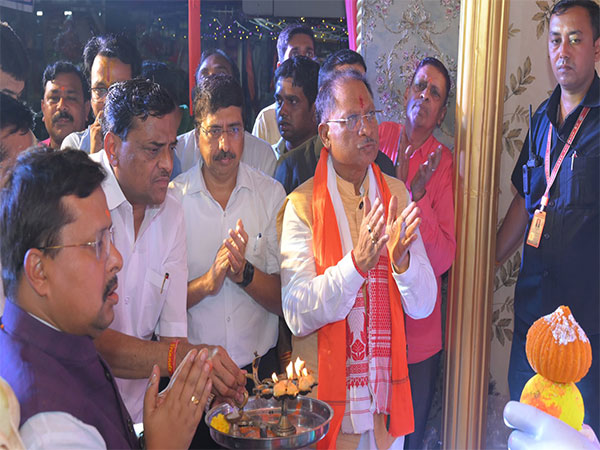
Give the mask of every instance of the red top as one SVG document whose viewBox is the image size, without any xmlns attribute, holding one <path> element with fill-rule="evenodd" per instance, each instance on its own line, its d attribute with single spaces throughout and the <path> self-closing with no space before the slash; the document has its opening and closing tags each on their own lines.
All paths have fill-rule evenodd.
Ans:
<svg viewBox="0 0 600 450">
<path fill-rule="evenodd" d="M 433 312 L 426 319 L 414 320 L 406 315 L 406 329 L 408 349 L 408 363 L 413 364 L 423 361 L 442 349 L 441 308 L 441 275 L 449 269 L 453 261 L 456 249 L 453 192 L 453 156 L 449 149 L 431 135 L 419 149 L 415 150 L 409 162 L 409 168 L 406 186 L 410 193 L 410 184 L 419 167 L 438 146 L 442 144 L 442 154 L 440 163 L 426 186 L 426 193 L 417 203 L 421 211 L 421 219 L 420 230 L 426 251 L 435 274 L 438 286 L 438 294 Z M 396 163 L 399 138 L 404 126 L 393 122 L 384 122 L 379 125 L 380 150 Z"/>
</svg>

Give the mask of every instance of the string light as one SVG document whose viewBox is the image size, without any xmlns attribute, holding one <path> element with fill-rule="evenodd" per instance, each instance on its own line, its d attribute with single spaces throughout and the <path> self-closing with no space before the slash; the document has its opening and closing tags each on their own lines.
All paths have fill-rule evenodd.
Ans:
<svg viewBox="0 0 600 450">
<path fill-rule="evenodd" d="M 302 23 L 309 27 L 313 32 L 317 40 L 324 42 L 342 42 L 348 40 L 348 33 L 344 25 L 346 17 L 341 17 L 333 19 L 320 19 L 302 17 L 288 21 L 284 17 L 273 20 L 266 18 L 236 19 L 232 16 L 222 15 L 210 17 L 205 14 L 202 23 L 203 32 L 202 38 L 217 41 L 221 39 L 257 40 L 268 40 L 275 41 L 283 28 L 289 23 Z M 177 38 L 177 33 L 181 29 L 170 25 L 161 17 L 157 17 L 155 24 L 170 38 Z M 184 29 L 179 38 L 187 39 L 187 36 Z"/>
</svg>

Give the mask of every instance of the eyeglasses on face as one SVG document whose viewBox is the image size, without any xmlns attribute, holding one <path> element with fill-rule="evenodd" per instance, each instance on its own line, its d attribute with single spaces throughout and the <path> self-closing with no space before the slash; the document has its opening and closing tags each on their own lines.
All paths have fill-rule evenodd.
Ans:
<svg viewBox="0 0 600 450">
<path fill-rule="evenodd" d="M 109 89 L 105 87 L 93 87 L 95 88 L 91 88 L 91 90 L 92 94 L 95 99 L 102 99 L 106 97 Z"/>
<path fill-rule="evenodd" d="M 110 252 L 110 247 L 111 243 L 114 243 L 114 232 L 112 226 L 99 231 L 97 234 L 96 240 L 80 244 L 69 244 L 50 246 L 42 247 L 38 247 L 39 250 L 46 250 L 59 249 L 73 247 L 90 247 L 95 249 L 96 257 L 99 261 L 106 259 Z"/>
<path fill-rule="evenodd" d="M 346 118 L 338 119 L 332 119 L 325 121 L 328 123 L 343 123 L 349 131 L 356 131 L 358 125 L 364 126 L 365 122 L 372 125 L 377 123 L 376 114 L 383 112 L 380 110 L 375 110 L 367 113 L 363 115 L 358 114 L 354 114 Z"/>
<path fill-rule="evenodd" d="M 238 126 L 234 126 L 227 129 L 220 127 L 211 127 L 207 129 L 200 126 L 200 130 L 211 140 L 217 140 L 221 138 L 225 132 L 227 134 L 232 138 L 236 139 L 240 137 L 243 133 L 243 128 Z"/>
</svg>

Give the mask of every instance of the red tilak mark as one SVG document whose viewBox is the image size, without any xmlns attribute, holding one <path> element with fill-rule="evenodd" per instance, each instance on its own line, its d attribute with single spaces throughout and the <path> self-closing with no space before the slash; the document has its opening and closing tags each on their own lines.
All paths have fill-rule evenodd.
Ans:
<svg viewBox="0 0 600 450">
<path fill-rule="evenodd" d="M 362 97 L 359 97 L 359 101 L 361 109 L 364 107 L 364 101 Z"/>
</svg>

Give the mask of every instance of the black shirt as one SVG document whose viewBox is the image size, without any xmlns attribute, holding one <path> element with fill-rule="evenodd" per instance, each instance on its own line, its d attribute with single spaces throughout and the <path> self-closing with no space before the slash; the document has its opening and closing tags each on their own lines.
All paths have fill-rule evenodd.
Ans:
<svg viewBox="0 0 600 450">
<path fill-rule="evenodd" d="M 560 305 L 567 305 L 586 333 L 591 335 L 599 333 L 600 275 L 600 235 L 599 212 L 600 198 L 599 189 L 600 167 L 600 81 L 596 73 L 593 82 L 584 99 L 568 116 L 559 128 L 557 121 L 557 113 L 560 106 L 561 87 L 557 86 L 551 96 L 537 110 L 532 119 L 533 152 L 539 156 L 539 166 L 530 169 L 530 188 L 528 194 L 524 194 L 523 177 L 523 166 L 529 160 L 528 139 L 526 139 L 512 175 L 512 181 L 519 194 L 524 197 L 529 218 L 526 236 L 534 213 L 540 206 L 540 201 L 546 188 L 543 160 L 546 152 L 548 130 L 551 122 L 553 127 L 549 169 L 553 168 L 584 106 L 591 108 L 573 141 L 550 191 L 545 223 L 539 248 L 524 244 L 521 270 L 515 289 L 515 315 L 530 324 L 543 315 L 551 313 Z"/>
</svg>

